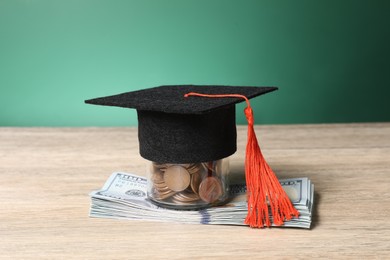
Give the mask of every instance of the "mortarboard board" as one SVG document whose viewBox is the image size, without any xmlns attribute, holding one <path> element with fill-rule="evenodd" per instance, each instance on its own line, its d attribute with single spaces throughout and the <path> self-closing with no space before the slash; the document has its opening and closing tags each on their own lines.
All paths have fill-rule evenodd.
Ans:
<svg viewBox="0 0 390 260">
<path fill-rule="evenodd" d="M 152 161 L 164 163 L 180 163 L 203 162 L 218 160 L 232 155 L 236 150 L 236 125 L 235 104 L 245 100 L 236 97 L 215 99 L 197 98 L 185 98 L 184 95 L 190 92 L 198 92 L 208 94 L 217 94 L 221 93 L 230 94 L 240 94 L 252 98 L 276 90 L 276 87 L 249 87 L 215 86 L 173 85 L 168 85 L 110 96 L 87 100 L 84 102 L 91 104 L 129 108 L 133 108 L 137 110 L 139 125 L 138 132 L 141 156 Z"/>
<path fill-rule="evenodd" d="M 270 205 L 275 224 L 283 224 L 283 220 L 289 220 L 293 216 L 298 216 L 298 213 L 289 200 L 271 169 L 265 161 L 259 148 L 253 127 L 253 115 L 248 99 L 276 90 L 276 87 L 221 86 L 177 85 L 167 85 L 153 88 L 135 91 L 104 97 L 86 100 L 88 104 L 133 108 L 137 110 L 138 118 L 138 133 L 141 156 L 151 161 L 163 163 L 187 163 L 215 161 L 232 155 L 236 150 L 235 104 L 246 101 L 247 105 L 245 112 L 248 122 L 248 138 L 245 167 L 248 195 L 248 214 L 246 223 L 253 227 L 261 227 L 270 225 L 269 213 L 267 201 Z"/>
</svg>

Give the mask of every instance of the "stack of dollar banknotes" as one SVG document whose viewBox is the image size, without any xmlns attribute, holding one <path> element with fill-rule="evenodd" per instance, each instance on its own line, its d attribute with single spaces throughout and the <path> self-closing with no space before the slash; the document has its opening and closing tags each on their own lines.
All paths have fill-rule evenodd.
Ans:
<svg viewBox="0 0 390 260">
<path fill-rule="evenodd" d="M 244 221 L 247 214 L 246 189 L 245 184 L 235 184 L 230 186 L 230 199 L 228 203 L 224 205 L 200 210 L 178 210 L 162 208 L 150 202 L 147 198 L 147 179 L 133 174 L 117 172 L 111 175 L 104 185 L 102 189 L 91 193 L 91 204 L 90 217 L 154 221 L 162 221 L 195 224 L 236 225 L 245 225 Z M 314 186 L 308 178 L 295 178 L 279 180 L 284 189 L 295 207 L 299 211 L 300 216 L 284 223 L 283 227 L 292 227 L 309 229 L 311 225 L 314 194 Z"/>
</svg>

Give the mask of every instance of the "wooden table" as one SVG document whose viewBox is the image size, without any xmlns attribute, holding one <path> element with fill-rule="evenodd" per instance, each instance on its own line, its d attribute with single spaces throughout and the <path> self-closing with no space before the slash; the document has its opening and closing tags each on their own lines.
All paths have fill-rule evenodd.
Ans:
<svg viewBox="0 0 390 260">
<path fill-rule="evenodd" d="M 280 178 L 307 176 L 315 183 L 315 213 L 311 230 L 278 228 L 262 229 L 253 229 L 245 227 L 193 225 L 169 223 L 139 222 L 89 218 L 90 191 L 100 188 L 111 173 L 118 170 L 144 175 L 145 162 L 138 154 L 137 128 L 0 128 L 0 258 L 65 259 L 73 258 L 92 259 L 144 259 L 167 258 L 172 259 L 195 258 L 211 259 L 242 258 L 307 258 L 311 257 L 334 258 L 390 258 L 390 123 L 378 124 L 291 125 L 275 126 L 257 126 L 256 131 L 266 158 Z M 246 126 L 238 127 L 238 151 L 231 159 L 232 170 L 242 172 L 246 135 Z"/>
</svg>

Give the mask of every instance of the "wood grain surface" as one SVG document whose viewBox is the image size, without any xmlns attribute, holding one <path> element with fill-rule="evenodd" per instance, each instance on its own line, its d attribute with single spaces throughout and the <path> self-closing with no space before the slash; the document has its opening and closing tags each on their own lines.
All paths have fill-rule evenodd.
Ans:
<svg viewBox="0 0 390 260">
<path fill-rule="evenodd" d="M 100 188 L 113 171 L 123 171 L 144 175 L 145 162 L 138 154 L 137 128 L 0 128 L 0 259 L 70 259 L 74 258 L 89 259 L 203 259 L 318 258 L 384 259 L 390 256 L 390 123 L 377 124 L 286 125 L 278 126 L 256 126 L 256 132 L 265 156 L 279 178 L 308 176 L 315 185 L 315 211 L 311 230 L 276 228 L 264 229 L 230 226 L 213 226 L 88 218 L 90 202 L 88 192 Z M 238 151 L 231 158 L 232 175 L 236 178 L 242 178 L 247 128 L 241 125 L 238 129 Z"/>
</svg>

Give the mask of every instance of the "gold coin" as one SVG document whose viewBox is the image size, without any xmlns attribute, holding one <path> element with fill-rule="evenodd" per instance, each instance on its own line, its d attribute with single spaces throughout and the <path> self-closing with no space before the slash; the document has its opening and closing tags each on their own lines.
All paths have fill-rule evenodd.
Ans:
<svg viewBox="0 0 390 260">
<path fill-rule="evenodd" d="M 157 199 L 158 200 L 165 200 L 169 198 L 175 194 L 177 193 L 171 190 L 169 190 L 166 192 L 160 193 L 156 191 L 157 192 L 153 193 L 153 198 Z"/>
<path fill-rule="evenodd" d="M 192 174 L 198 171 L 199 169 L 199 164 L 191 164 L 187 167 L 186 168 L 190 174 Z"/>
<path fill-rule="evenodd" d="M 221 182 L 216 178 L 214 177 L 208 177 L 203 180 L 199 186 L 199 195 L 202 200 L 208 203 L 213 203 L 217 201 L 222 195 L 223 194 Z"/>
<path fill-rule="evenodd" d="M 161 182 L 163 183 L 154 183 L 153 185 L 157 190 L 170 189 L 166 186 L 165 182 Z"/>
<path fill-rule="evenodd" d="M 199 188 L 199 186 L 202 181 L 207 175 L 206 169 L 202 166 L 198 171 L 193 173 L 191 176 L 191 188 L 194 193 L 198 194 Z"/>
<path fill-rule="evenodd" d="M 155 189 L 158 191 L 159 195 L 164 195 L 174 192 L 168 188 L 165 188 L 163 189 L 158 190 L 160 189 Z"/>
<path fill-rule="evenodd" d="M 192 173 L 191 180 L 191 188 L 194 193 L 198 194 L 199 186 L 202 180 L 202 177 L 200 173 L 194 173 L 193 175 Z"/>
<path fill-rule="evenodd" d="M 164 174 L 164 180 L 167 187 L 172 190 L 178 192 L 185 190 L 189 185 L 190 183 L 190 175 L 188 171 L 183 167 L 178 165 L 174 165 L 167 168 Z"/>
<path fill-rule="evenodd" d="M 179 202 L 185 203 L 194 202 L 198 200 L 199 200 L 199 196 L 191 192 L 179 192 L 181 193 L 176 193 L 172 198 L 172 200 Z"/>
<path fill-rule="evenodd" d="M 205 171 L 206 170 L 202 163 L 197 163 L 199 164 L 194 164 L 190 166 L 187 170 L 188 170 L 190 174 L 193 174 L 201 171 Z"/>
</svg>

